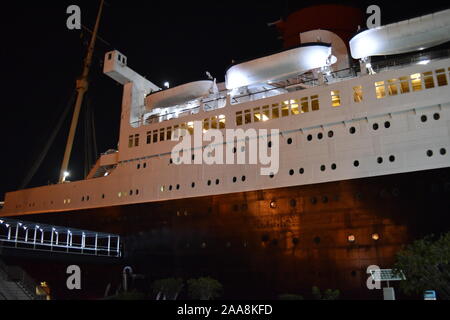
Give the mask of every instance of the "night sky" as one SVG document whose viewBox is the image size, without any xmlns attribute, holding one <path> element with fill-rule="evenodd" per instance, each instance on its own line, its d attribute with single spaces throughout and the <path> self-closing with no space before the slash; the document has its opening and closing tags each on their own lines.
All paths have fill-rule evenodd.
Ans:
<svg viewBox="0 0 450 320">
<path fill-rule="evenodd" d="M 116 146 L 118 140 L 122 87 L 102 73 L 102 61 L 105 52 L 116 49 L 128 56 L 128 66 L 161 87 L 166 80 L 173 86 L 205 78 L 206 70 L 221 82 L 232 60 L 238 61 L 268 54 L 282 48 L 282 43 L 273 27 L 268 27 L 266 23 L 275 21 L 299 8 L 328 2 L 324 1 L 234 1 L 163 1 L 109 0 L 102 19 L 99 35 L 111 45 L 98 42 L 90 77 L 91 83 L 88 98 L 94 110 L 95 117 L 98 151 L 103 152 Z M 66 8 L 72 4 L 80 5 L 82 12 L 82 24 L 92 29 L 98 9 L 99 0 L 53 1 L 18 1 L 2 4 L 1 33 L 1 51 L 2 71 L 0 131 L 2 141 L 0 169 L 0 201 L 6 192 L 17 189 L 48 139 L 67 103 L 74 88 L 75 80 L 81 73 L 89 33 L 67 30 L 66 25 Z M 389 23 L 444 9 L 449 6 L 443 1 L 426 1 L 427 8 L 423 7 L 424 2 L 375 1 L 345 1 L 364 9 L 371 4 L 379 4 L 382 10 L 382 24 Z M 28 186 L 36 186 L 57 182 L 71 115 L 63 126 L 42 165 Z M 83 178 L 83 131 L 79 128 L 70 166 L 72 180 Z"/>
</svg>

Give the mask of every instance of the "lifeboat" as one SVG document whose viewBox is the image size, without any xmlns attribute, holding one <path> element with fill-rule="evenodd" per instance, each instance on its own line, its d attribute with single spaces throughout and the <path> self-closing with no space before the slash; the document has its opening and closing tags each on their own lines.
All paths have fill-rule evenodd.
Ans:
<svg viewBox="0 0 450 320">
<path fill-rule="evenodd" d="M 204 80 L 200 81 L 197 81 L 185 84 L 179 86 L 156 92 L 151 94 L 146 97 L 146 107 L 149 111 L 154 109 L 174 106 L 210 95 L 213 89 L 214 85 L 214 81 L 208 80 Z"/>
<path fill-rule="evenodd" d="M 404 21 L 364 31 L 353 37 L 350 41 L 351 56 L 355 59 L 359 59 L 372 56 L 400 54 L 415 51 L 421 50 L 442 44 L 450 40 L 450 9 Z"/>
<path fill-rule="evenodd" d="M 308 71 L 326 66 L 329 58 L 331 57 L 331 45 L 318 42 L 316 43 L 304 44 L 299 47 L 268 56 L 235 65 L 228 69 L 226 76 L 226 88 L 230 90 L 242 87 L 265 82 L 286 79 Z M 336 62 L 336 58 L 334 58 L 331 64 Z"/>
</svg>

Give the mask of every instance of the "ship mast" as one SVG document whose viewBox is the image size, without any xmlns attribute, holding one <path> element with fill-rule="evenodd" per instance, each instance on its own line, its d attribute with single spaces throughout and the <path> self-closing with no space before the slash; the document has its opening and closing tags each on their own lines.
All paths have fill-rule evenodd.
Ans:
<svg viewBox="0 0 450 320">
<path fill-rule="evenodd" d="M 100 6 L 96 20 L 95 26 L 92 35 L 85 60 L 84 61 L 83 72 L 81 78 L 77 80 L 76 84 L 77 94 L 77 98 L 75 106 L 70 129 L 65 150 L 64 157 L 62 162 L 59 180 L 60 183 L 64 182 L 67 175 L 68 166 L 72 150 L 74 138 L 76 131 L 77 126 L 81 107 L 83 102 L 84 96 L 87 90 L 89 85 L 88 81 L 88 77 L 93 56 L 99 26 L 104 4 L 104 0 L 101 0 Z"/>
</svg>

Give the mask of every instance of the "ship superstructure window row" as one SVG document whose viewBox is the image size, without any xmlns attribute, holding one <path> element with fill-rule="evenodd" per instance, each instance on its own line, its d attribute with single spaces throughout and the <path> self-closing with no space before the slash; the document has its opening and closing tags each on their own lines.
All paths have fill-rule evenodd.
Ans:
<svg viewBox="0 0 450 320">
<path fill-rule="evenodd" d="M 409 76 L 404 76 L 383 81 L 375 82 L 375 90 L 377 99 L 381 99 L 387 96 L 394 96 L 407 93 L 420 91 L 426 89 L 430 89 L 448 85 L 447 73 L 450 77 L 450 68 L 447 69 L 448 72 L 443 68 L 432 71 L 428 71 L 420 73 L 416 73 Z M 357 100 L 355 87 L 355 101 Z"/>
</svg>

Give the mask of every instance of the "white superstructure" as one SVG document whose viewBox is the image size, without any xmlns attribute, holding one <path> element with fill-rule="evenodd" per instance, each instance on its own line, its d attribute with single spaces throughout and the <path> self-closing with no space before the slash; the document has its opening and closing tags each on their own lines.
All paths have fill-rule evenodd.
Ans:
<svg viewBox="0 0 450 320">
<path fill-rule="evenodd" d="M 226 88 L 220 83 L 217 91 L 182 103 L 154 108 L 145 104 L 146 96 L 159 88 L 127 67 L 125 56 L 115 51 L 106 54 L 105 73 L 124 85 L 119 144 L 118 150 L 102 155 L 86 180 L 7 193 L 2 215 L 18 215 L 51 212 L 60 212 L 100 207 L 151 202 L 319 183 L 448 167 L 450 163 L 450 57 L 432 59 L 426 64 L 418 64 L 414 61 L 402 67 L 387 68 L 377 73 L 339 76 L 326 73 L 331 61 L 327 47 L 327 58 L 323 65 L 315 65 L 313 70 L 302 70 L 293 79 L 268 79 L 260 72 L 261 64 L 252 69 L 252 62 L 240 67 L 252 80 L 237 86 L 230 84 L 231 73 L 239 68 L 229 70 Z M 170 140 L 177 127 L 193 132 L 193 121 L 202 121 L 204 131 L 214 128 L 222 130 L 235 128 L 280 129 L 280 166 L 278 174 L 271 176 L 260 176 L 260 165 L 174 165 L 171 160 L 171 149 L 178 143 Z M 243 147 L 227 142 L 236 153 L 248 151 L 247 145 L 251 141 L 244 141 Z M 270 137 L 256 137 L 265 140 L 270 143 Z M 210 142 L 204 142 L 204 149 Z"/>
</svg>

